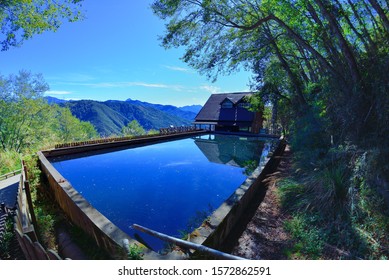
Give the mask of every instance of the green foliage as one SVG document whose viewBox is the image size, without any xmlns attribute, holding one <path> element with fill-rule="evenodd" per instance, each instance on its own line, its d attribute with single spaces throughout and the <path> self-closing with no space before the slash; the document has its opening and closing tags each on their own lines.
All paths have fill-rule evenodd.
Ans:
<svg viewBox="0 0 389 280">
<path fill-rule="evenodd" d="M 1 1 L 0 10 L 0 23 L 1 33 L 0 42 L 2 46 L 2 51 L 8 50 L 9 47 L 20 46 L 24 40 L 29 39 L 35 34 L 39 34 L 49 30 L 52 31 L 56 31 L 61 25 L 63 20 L 67 20 L 71 22 L 79 20 L 81 18 L 80 7 L 79 0 L 64 0 L 58 1 L 50 0 L 46 1 L 34 0 L 7 0 L 5 1 Z"/>
<path fill-rule="evenodd" d="M 90 123 L 82 122 L 73 116 L 68 109 L 58 107 L 49 105 L 43 98 L 44 92 L 48 90 L 48 86 L 41 75 L 34 75 L 27 71 L 21 71 L 16 75 L 11 75 L 7 78 L 0 75 L 0 149 L 3 151 L 14 151 L 18 153 L 29 150 L 33 151 L 48 146 L 52 145 L 57 142 L 64 142 L 82 140 L 87 140 L 97 136 L 97 133 Z"/>
<path fill-rule="evenodd" d="M 272 113 L 272 106 L 264 106 L 263 113 L 264 122 L 263 124 L 263 128 L 265 128 L 269 130 L 272 128 L 272 117 L 271 119 Z"/>
<path fill-rule="evenodd" d="M 357 149 L 355 145 L 345 145 L 331 148 L 327 154 L 322 154 L 321 159 L 304 165 L 300 163 L 308 160 L 312 156 L 309 152 L 295 163 L 299 171 L 294 178 L 289 178 L 278 183 L 278 194 L 284 210 L 292 215 L 293 219 L 284 226 L 292 234 L 293 245 L 290 252 L 292 258 L 338 258 L 387 259 L 389 255 L 387 234 L 389 227 L 389 204 L 384 195 L 388 188 L 381 181 L 377 181 L 377 163 L 382 156 L 375 150 L 365 151 Z M 315 241 L 316 232 L 320 232 L 321 241 Z M 319 248 L 323 248 L 323 243 L 327 250 L 315 251 Z M 336 252 L 329 252 L 327 248 L 335 248 Z M 317 247 L 313 252 L 309 246 Z"/>
<path fill-rule="evenodd" d="M 8 173 L 16 170 L 21 169 L 21 158 L 20 154 L 15 151 L 5 150 L 7 151 L 0 150 L 0 175 Z"/>
<path fill-rule="evenodd" d="M 57 245 L 57 232 L 58 228 L 66 228 L 71 235 L 72 239 L 90 259 L 108 259 L 109 255 L 105 251 L 98 247 L 93 239 L 75 225 L 69 224 L 67 219 L 59 208 L 58 204 L 54 201 L 52 196 L 47 190 L 47 182 L 41 175 L 41 171 L 38 166 L 38 159 L 36 155 L 28 155 L 23 158 L 27 167 L 34 210 L 38 226 L 35 230 L 37 231 L 40 242 L 47 248 L 58 250 Z"/>
<path fill-rule="evenodd" d="M 155 135 L 159 134 L 159 131 L 154 129 L 152 129 L 148 131 L 147 134 L 150 135 Z"/>
<path fill-rule="evenodd" d="M 13 218 L 11 216 L 7 216 L 5 221 L 3 234 L 0 239 L 0 260 L 3 259 L 3 260 L 8 259 L 10 258 L 11 250 L 11 246 L 12 240 L 14 237 L 14 232 L 13 228 L 14 228 L 13 222 Z"/>
<path fill-rule="evenodd" d="M 289 258 L 294 259 L 320 259 L 321 257 L 324 246 L 324 241 L 326 238 L 322 231 L 315 226 L 315 218 L 309 218 L 305 216 L 301 215 L 296 215 L 290 220 L 285 223 L 285 228 L 291 235 L 294 240 L 293 246 L 286 252 Z M 309 220 L 314 220 L 310 224 Z"/>
<path fill-rule="evenodd" d="M 304 196 L 306 195 L 306 190 L 304 185 L 296 180 L 290 179 L 292 178 L 287 178 L 277 183 L 278 187 L 278 195 L 280 199 L 282 206 L 289 211 L 296 211 L 304 209 L 307 206 L 308 202 Z"/>
<path fill-rule="evenodd" d="M 75 242 L 86 256 L 89 258 L 87 259 L 96 260 L 105 260 L 110 259 L 110 257 L 108 253 L 103 250 L 103 249 L 96 245 L 96 241 L 91 237 L 85 233 L 85 231 L 75 225 L 71 225 L 70 229 L 69 227 L 69 232 L 71 236 L 73 242 Z"/>
<path fill-rule="evenodd" d="M 128 136 L 136 136 L 145 135 L 146 133 L 146 132 L 142 126 L 135 120 L 133 120 L 126 125 L 128 126 L 123 127 L 122 131 L 123 135 Z"/>
<path fill-rule="evenodd" d="M 66 102 L 65 106 L 69 107 L 73 115 L 74 115 L 81 120 L 90 122 L 95 126 L 100 136 L 122 135 L 122 128 L 126 126 L 130 121 L 135 120 L 146 130 L 156 129 L 168 127 L 171 125 L 176 126 L 187 125 L 191 125 L 192 121 L 173 114 L 169 112 L 162 111 L 159 109 L 148 106 L 136 104 L 135 102 L 123 101 L 110 101 L 102 102 L 87 100 L 83 100 L 79 101 L 74 101 Z"/>
<path fill-rule="evenodd" d="M 57 212 L 57 209 L 51 198 L 47 193 L 43 187 L 41 183 L 41 171 L 38 166 L 38 159 L 37 155 L 29 155 L 24 157 L 24 161 L 27 167 L 27 171 L 34 211 L 37 220 L 38 228 L 34 229 L 37 231 L 40 242 L 44 245 L 45 248 L 49 248 L 56 249 L 56 240 L 55 225 L 60 217 Z"/>
<path fill-rule="evenodd" d="M 243 174 L 245 174 L 247 176 L 251 175 L 254 171 L 259 165 L 259 164 L 258 160 L 248 160 L 243 163 L 244 169 Z"/>
<path fill-rule="evenodd" d="M 290 132 L 295 136 L 302 133 L 306 136 L 298 140 L 312 140 L 307 147 L 321 145 L 319 138 L 332 135 L 336 145 L 348 140 L 365 147 L 372 145 L 384 147 L 388 132 L 389 84 L 388 74 L 389 26 L 387 16 L 383 13 L 377 13 L 377 7 L 353 1 L 332 1 L 314 0 L 280 1 L 276 0 L 258 1 L 194 1 L 182 0 L 176 1 L 158 0 L 151 6 L 156 15 L 167 21 L 166 32 L 162 38 L 162 44 L 166 47 L 184 47 L 186 51 L 182 59 L 192 67 L 214 79 L 220 74 L 231 73 L 243 67 L 253 72 L 252 89 L 257 92 L 265 105 L 268 101 L 275 105 L 281 103 L 283 108 L 278 113 L 278 122 L 282 119 L 284 132 Z M 388 3 L 374 1 L 384 12 Z"/>
<path fill-rule="evenodd" d="M 15 150 L 19 152 L 24 148 L 35 144 L 38 142 L 42 142 L 45 137 L 45 129 L 34 129 L 40 127 L 45 128 L 47 120 L 50 119 L 49 107 L 42 98 L 44 92 L 48 90 L 48 86 L 41 75 L 33 75 L 29 72 L 25 71 L 20 71 L 18 75 L 11 75 L 7 78 L 0 76 L 0 146 L 4 150 Z"/>
<path fill-rule="evenodd" d="M 60 121 L 53 124 L 57 127 L 55 130 L 60 140 L 56 142 L 72 142 L 92 139 L 98 136 L 97 132 L 92 124 L 88 122 L 84 122 L 80 120 L 73 116 L 69 108 L 65 108 L 55 107 L 57 111 L 56 119 Z"/>
<path fill-rule="evenodd" d="M 136 244 L 132 244 L 130 245 L 129 246 L 129 250 L 127 256 L 129 260 L 142 260 L 143 258 L 143 252 L 142 248 L 141 248 Z"/>
</svg>

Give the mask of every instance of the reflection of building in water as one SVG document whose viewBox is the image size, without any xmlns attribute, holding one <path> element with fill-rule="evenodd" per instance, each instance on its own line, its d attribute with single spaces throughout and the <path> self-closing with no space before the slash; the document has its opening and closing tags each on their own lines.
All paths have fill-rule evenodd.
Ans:
<svg viewBox="0 0 389 280">
<path fill-rule="evenodd" d="M 230 165 L 240 167 L 246 167 L 249 161 L 255 161 L 259 162 L 261 158 L 262 150 L 264 147 L 264 143 L 255 138 L 235 137 L 215 134 L 217 135 L 206 135 L 195 137 L 195 143 L 197 146 L 207 158 L 211 162 Z"/>
</svg>

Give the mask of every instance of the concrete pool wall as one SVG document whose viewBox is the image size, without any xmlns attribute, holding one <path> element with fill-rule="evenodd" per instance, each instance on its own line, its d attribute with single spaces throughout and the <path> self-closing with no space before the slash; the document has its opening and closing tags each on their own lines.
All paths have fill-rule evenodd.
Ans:
<svg viewBox="0 0 389 280">
<path fill-rule="evenodd" d="M 50 163 L 42 152 L 38 152 L 38 154 L 42 170 L 48 179 L 50 190 L 59 206 L 73 223 L 79 227 L 91 237 L 93 238 L 99 247 L 104 249 L 113 256 L 120 255 L 120 248 L 123 239 L 130 239 L 128 235 L 117 227 L 98 211 L 86 200 L 72 186 Z"/>
<path fill-rule="evenodd" d="M 56 149 L 44 151 L 38 153 L 42 171 L 47 177 L 51 191 L 60 207 L 64 211 L 71 221 L 82 229 L 95 240 L 98 246 L 104 249 L 108 252 L 115 258 L 119 258 L 123 252 L 122 248 L 124 239 L 128 239 L 131 244 L 138 243 L 127 234 L 116 226 L 92 206 L 82 195 L 75 190 L 72 186 L 50 163 L 47 158 L 57 156 L 84 152 L 94 150 L 105 150 L 110 148 L 123 147 L 128 147 L 166 141 L 200 134 L 205 132 L 192 132 L 181 134 L 150 137 L 142 139 L 138 139 L 107 143 L 65 148 Z M 217 249 L 221 248 L 223 244 L 227 239 L 229 234 L 239 220 L 257 192 L 259 184 L 276 161 L 276 155 L 283 151 L 284 146 L 282 140 L 272 152 L 273 156 L 265 159 L 261 165 L 246 180 L 201 226 L 190 235 L 192 242 L 205 245 Z M 145 253 L 145 258 L 152 259 L 165 258 L 157 254 L 149 251 Z"/>
<path fill-rule="evenodd" d="M 208 219 L 205 220 L 201 226 L 191 233 L 190 237 L 190 241 L 223 251 L 225 247 L 225 243 L 229 242 L 228 238 L 235 229 L 251 204 L 256 200 L 261 199 L 262 186 L 262 181 L 277 168 L 280 160 L 280 157 L 284 151 L 286 144 L 284 140 L 280 140 L 274 148 L 264 160 L 253 172 L 218 209 L 216 209 Z"/>
</svg>

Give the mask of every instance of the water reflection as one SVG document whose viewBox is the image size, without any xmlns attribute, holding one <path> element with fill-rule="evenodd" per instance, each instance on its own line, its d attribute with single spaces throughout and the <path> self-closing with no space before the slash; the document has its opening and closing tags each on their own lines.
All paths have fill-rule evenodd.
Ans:
<svg viewBox="0 0 389 280">
<path fill-rule="evenodd" d="M 271 148 L 257 137 L 242 137 L 227 135 L 211 134 L 196 137 L 141 146 L 101 152 L 91 152 L 80 155 L 67 156 L 50 159 L 55 168 L 71 183 L 78 192 L 99 211 L 120 228 L 127 233 L 155 250 L 163 250 L 163 244 L 154 238 L 134 231 L 130 226 L 135 223 L 172 236 L 181 237 L 183 232 L 190 232 L 201 224 L 203 220 L 223 203 L 259 164 L 262 156 Z"/>
<path fill-rule="evenodd" d="M 209 135 L 198 136 L 194 138 L 195 143 L 210 162 L 229 165 L 237 167 L 245 168 L 248 166 L 252 166 L 254 162 L 259 163 L 263 152 L 264 148 L 268 149 L 268 145 L 265 146 L 265 142 L 259 142 L 257 137 L 244 137 L 220 135 L 216 134 L 216 135 L 211 134 Z"/>
</svg>

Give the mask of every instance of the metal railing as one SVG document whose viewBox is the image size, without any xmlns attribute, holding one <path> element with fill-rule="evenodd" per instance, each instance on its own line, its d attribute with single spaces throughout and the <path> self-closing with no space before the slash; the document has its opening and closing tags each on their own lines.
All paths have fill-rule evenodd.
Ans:
<svg viewBox="0 0 389 280">
<path fill-rule="evenodd" d="M 2 175 L 0 175 L 0 181 L 5 180 L 16 175 L 20 174 L 22 170 L 23 169 L 18 169 L 20 170 L 16 170 Z"/>
<path fill-rule="evenodd" d="M 162 128 L 160 130 L 160 134 L 162 135 L 178 133 L 191 132 L 199 130 L 194 126 L 184 126 L 180 127 L 176 127 Z"/>
</svg>

